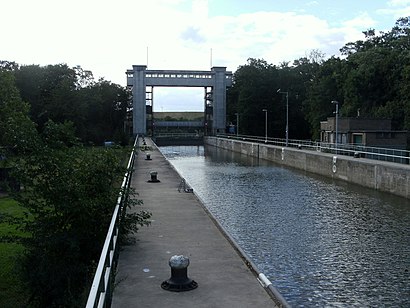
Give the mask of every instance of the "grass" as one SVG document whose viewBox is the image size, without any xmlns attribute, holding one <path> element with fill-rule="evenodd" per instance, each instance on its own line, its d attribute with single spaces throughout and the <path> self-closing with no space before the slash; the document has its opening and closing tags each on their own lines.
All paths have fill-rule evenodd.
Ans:
<svg viewBox="0 0 410 308">
<path fill-rule="evenodd" d="M 26 292 L 22 282 L 20 280 L 16 268 L 17 263 L 16 261 L 20 255 L 25 251 L 22 245 L 17 243 L 8 243 L 0 242 L 0 307 L 11 307 L 16 308 L 25 306 L 24 304 L 27 298 Z M 5 214 L 18 218 L 23 216 L 23 208 L 19 206 L 17 202 L 10 198 L 6 197 L 0 197 L 0 215 Z M 7 223 L 0 223 L 0 236 L 15 235 L 24 235 L 17 227 L 17 225 L 11 225 Z"/>
</svg>

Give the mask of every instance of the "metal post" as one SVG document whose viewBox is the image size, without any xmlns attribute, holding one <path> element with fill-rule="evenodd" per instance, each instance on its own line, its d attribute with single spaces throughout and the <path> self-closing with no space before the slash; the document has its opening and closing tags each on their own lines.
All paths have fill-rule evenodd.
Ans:
<svg viewBox="0 0 410 308">
<path fill-rule="evenodd" d="M 289 114 L 288 97 L 288 92 L 286 92 L 286 135 L 285 133 L 286 137 L 286 147 L 288 147 L 289 131 Z"/>
<path fill-rule="evenodd" d="M 267 109 L 264 109 L 261 111 L 265 112 L 265 143 L 267 143 Z"/>
<path fill-rule="evenodd" d="M 280 88 L 279 90 L 278 88 L 277 93 L 284 94 L 286 94 L 286 124 L 285 133 L 286 147 L 288 147 L 289 135 L 289 101 L 288 96 L 289 98 L 289 93 L 288 91 L 282 92 Z"/>
<path fill-rule="evenodd" d="M 331 103 L 336 105 L 335 116 L 335 152 L 337 155 L 338 151 L 338 106 L 339 102 L 337 101 L 332 101 Z"/>
<path fill-rule="evenodd" d="M 235 113 L 236 117 L 237 122 L 236 120 L 237 125 L 236 132 L 237 138 L 239 134 L 239 113 Z"/>
</svg>

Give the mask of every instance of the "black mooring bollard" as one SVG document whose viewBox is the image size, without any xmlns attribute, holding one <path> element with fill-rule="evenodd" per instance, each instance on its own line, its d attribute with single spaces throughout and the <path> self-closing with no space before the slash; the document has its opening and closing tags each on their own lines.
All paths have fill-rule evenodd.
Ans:
<svg viewBox="0 0 410 308">
<path fill-rule="evenodd" d="M 150 153 L 146 153 L 146 159 L 144 160 L 153 160 L 151 158 L 151 154 Z"/>
<path fill-rule="evenodd" d="M 148 182 L 153 183 L 161 182 L 157 179 L 157 172 L 155 171 L 151 171 L 150 174 L 151 178 L 152 179 L 148 180 Z"/>
<path fill-rule="evenodd" d="M 161 286 L 164 290 L 176 292 L 179 292 L 192 290 L 198 287 L 198 283 L 193 280 L 188 278 L 187 273 L 187 269 L 189 265 L 189 258 L 185 256 L 181 255 L 175 255 L 170 258 L 169 263 L 171 270 L 171 276 L 167 281 L 162 282 Z"/>
</svg>

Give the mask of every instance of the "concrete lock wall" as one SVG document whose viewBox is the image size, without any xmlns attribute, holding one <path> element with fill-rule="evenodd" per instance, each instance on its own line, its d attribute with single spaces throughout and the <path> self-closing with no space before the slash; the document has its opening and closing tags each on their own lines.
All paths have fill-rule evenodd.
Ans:
<svg viewBox="0 0 410 308">
<path fill-rule="evenodd" d="M 407 165 L 380 161 L 325 153 L 309 150 L 282 147 L 276 146 L 237 140 L 212 137 L 205 137 L 205 144 L 221 148 L 235 152 L 267 160 L 283 165 L 328 177 L 345 181 L 396 195 L 410 199 L 410 166 Z"/>
</svg>

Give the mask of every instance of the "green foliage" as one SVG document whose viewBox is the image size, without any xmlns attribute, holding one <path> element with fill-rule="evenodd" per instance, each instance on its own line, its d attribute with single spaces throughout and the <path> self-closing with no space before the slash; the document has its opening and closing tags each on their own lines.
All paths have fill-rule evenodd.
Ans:
<svg viewBox="0 0 410 308">
<path fill-rule="evenodd" d="M 84 140 L 91 141 L 96 144 L 101 144 L 106 140 L 113 140 L 120 144 L 126 143 L 127 139 L 124 132 L 124 121 L 126 118 L 130 100 L 130 93 L 123 88 L 117 85 L 104 80 L 100 80 L 91 87 L 81 88 L 78 92 L 79 101 L 87 103 L 84 112 L 82 116 L 84 120 L 76 125 L 80 136 Z"/>
<path fill-rule="evenodd" d="M 101 148 L 87 149 L 79 147 L 63 148 L 52 148 L 46 145 L 41 150 L 28 157 L 20 158 L 16 164 L 16 174 L 25 188 L 15 199 L 31 214 L 22 221 L 22 231 L 29 233 L 31 237 L 22 239 L 25 249 L 23 261 L 23 274 L 32 292 L 32 305 L 41 307 L 64 306 L 80 306 L 84 299 L 80 296 L 84 291 L 93 271 L 95 262 L 98 260 L 119 191 L 115 187 L 124 171 L 118 150 Z"/>
<path fill-rule="evenodd" d="M 30 155 L 16 155 L 10 164 L 13 168 L 13 177 L 17 179 L 23 189 L 14 193 L 14 198 L 23 209 L 23 217 L 2 212 L 1 221 L 8 224 L 8 233 L 1 236 L 2 242 L 13 246 L 21 244 L 23 248 L 21 257 L 17 259 L 20 281 L 30 295 L 28 305 L 32 307 L 64 307 L 83 306 L 88 286 L 92 278 L 108 228 L 119 191 L 118 185 L 125 171 L 122 160 L 126 154 L 121 148 L 85 148 L 77 145 L 72 124 L 68 122 L 60 124 L 49 121 L 44 124 L 43 135 L 38 135 L 35 142 L 27 149 L 25 144 L 15 144 L 15 153 L 24 153 L 19 147 L 23 146 Z M 126 213 L 124 217 L 123 235 L 137 231 L 139 226 L 147 225 L 151 213 L 143 212 Z M 130 197 L 128 208 L 139 203 Z"/>
<path fill-rule="evenodd" d="M 15 263 L 25 250 L 22 244 L 10 241 L 11 238 L 27 236 L 18 229 L 18 219 L 21 219 L 24 215 L 23 208 L 19 206 L 17 202 L 9 198 L 4 197 L 0 198 L 0 292 L 3 296 L 0 296 L 0 307 L 24 307 L 29 296 L 24 281 L 21 280 L 18 274 L 18 263 Z"/>
<path fill-rule="evenodd" d="M 249 59 L 247 64 L 239 67 L 234 76 L 234 83 L 227 96 L 228 120 L 236 122 L 235 112 L 240 113 L 240 134 L 264 135 L 264 115 L 260 110 L 269 109 L 268 136 L 284 138 L 285 117 L 284 100 L 276 92 L 277 88 L 289 93 L 289 137 L 295 139 L 309 138 L 317 139 L 319 135 L 320 121 L 333 116 L 334 108 L 330 101 L 336 100 L 340 102 L 340 116 L 355 117 L 359 112 L 362 117 L 386 117 L 392 119 L 392 128 L 396 130 L 410 129 L 410 18 L 405 17 L 398 20 L 390 32 L 376 34 L 374 29 L 364 30 L 365 39 L 345 44 L 341 51 L 345 58 L 332 57 L 326 60 L 320 51 L 313 50 L 308 57 L 295 60 L 292 65 L 283 62 L 278 68 L 260 59 Z"/>
<path fill-rule="evenodd" d="M 151 222 L 150 220 L 152 213 L 144 210 L 138 211 L 133 211 L 133 207 L 143 204 L 142 200 L 137 198 L 138 193 L 136 193 L 134 188 L 130 187 L 128 191 L 124 192 L 126 196 L 126 206 L 127 210 L 123 211 L 122 219 L 120 226 L 120 244 L 127 244 L 130 240 L 130 235 L 134 234 L 138 231 L 141 226 L 149 226 Z"/>
<path fill-rule="evenodd" d="M 75 136 L 75 132 L 74 123 L 66 121 L 61 124 L 55 123 L 50 119 L 46 124 L 43 132 L 42 137 L 44 141 L 49 147 L 57 149 L 66 147 L 66 146 L 70 147 L 75 145 L 79 145 L 79 139 Z"/>
<path fill-rule="evenodd" d="M 82 142 L 101 145 L 106 140 L 113 140 L 120 144 L 127 143 L 128 139 L 124 132 L 124 123 L 130 103 L 130 94 L 125 88 L 102 79 L 95 82 L 91 72 L 84 70 L 80 67 L 70 68 L 65 64 L 42 66 L 35 65 L 21 66 L 14 66 L 5 61 L 3 70 L 13 74 L 15 78 L 15 84 L 24 102 L 30 103 L 30 117 L 37 125 L 40 132 L 49 120 L 60 123 L 71 122 L 75 129 L 76 135 Z M 10 66 L 14 70 L 9 70 Z"/>
<path fill-rule="evenodd" d="M 0 242 L 0 291 L 1 295 L 0 300 L 0 307 L 11 308 L 27 307 L 27 300 L 29 297 L 28 291 L 24 282 L 20 278 L 17 267 L 16 260 L 20 257 L 24 250 L 23 245 L 16 243 L 4 243 Z"/>
<path fill-rule="evenodd" d="M 24 231 L 30 233 L 31 237 L 23 241 L 26 251 L 23 263 L 23 271 L 33 293 L 33 301 L 40 306 L 65 306 L 78 300 L 87 281 L 87 275 L 92 269 L 90 262 L 98 258 L 118 191 L 113 189 L 113 185 L 117 180 L 122 170 L 118 168 L 119 164 L 117 155 L 105 151 L 77 148 L 61 150 L 47 149 L 25 158 L 21 158 L 16 165 L 16 170 L 20 181 L 25 187 L 24 191 L 15 197 L 19 203 L 31 213 L 33 219 L 26 219 L 22 225 Z"/>
<path fill-rule="evenodd" d="M 37 132 L 34 124 L 28 117 L 29 106 L 21 100 L 18 89 L 15 86 L 14 77 L 10 71 L 0 70 L 0 145 L 7 146 L 7 151 L 16 154 L 28 153 L 37 141 Z"/>
<path fill-rule="evenodd" d="M 300 60 L 300 67 L 290 67 L 285 63 L 279 68 L 275 66 L 268 64 L 263 60 L 249 59 L 247 65 L 242 66 L 235 72 L 233 86 L 228 92 L 228 117 L 231 121 L 236 122 L 236 117 L 235 113 L 239 113 L 240 117 L 240 134 L 260 135 L 264 135 L 264 127 L 263 123 L 265 122 L 263 109 L 268 109 L 268 136 L 280 138 L 285 138 L 286 116 L 286 96 L 284 92 L 288 92 L 289 118 L 289 136 L 294 139 L 299 138 L 308 138 L 308 126 L 303 114 L 303 102 L 306 91 L 304 83 L 311 73 L 304 60 Z"/>
<path fill-rule="evenodd" d="M 119 192 L 118 186 L 125 171 L 123 160 L 128 153 L 122 148 L 85 148 L 79 145 L 75 136 L 73 124 L 69 122 L 61 124 L 49 120 L 44 126 L 42 135 L 36 135 L 35 142 L 28 147 L 23 143 L 13 144 L 16 153 L 22 153 L 31 155 L 16 155 L 9 164 L 13 169 L 13 177 L 17 179 L 23 189 L 14 193 L 14 199 L 18 202 L 21 212 L 4 211 L 0 213 L 1 244 L 13 254 L 14 249 L 20 256 L 14 259 L 16 266 L 12 266 L 12 271 L 19 269 L 19 282 L 30 295 L 27 304 L 32 307 L 64 307 L 83 306 L 88 288 L 94 274 L 95 266 L 98 261 Z M 144 211 L 124 213 L 122 228 L 123 238 L 136 231 L 141 226 L 149 224 L 150 213 Z M 125 205 L 129 208 L 141 204 L 130 190 Z M 9 252 L 5 258 L 10 261 Z M 5 275 L 11 275 L 11 269 Z M 11 140 L 4 138 L 4 142 Z M 5 143 L 6 147 L 11 144 Z"/>
<path fill-rule="evenodd" d="M 304 104 L 305 115 L 310 124 L 312 139 L 318 139 L 319 137 L 320 121 L 324 120 L 329 116 L 333 116 L 334 107 L 330 102 L 333 100 L 340 100 L 341 96 L 340 92 L 339 85 L 343 78 L 342 64 L 340 59 L 332 57 L 317 68 L 315 75 L 308 87 L 307 94 Z"/>
<path fill-rule="evenodd" d="M 21 66 L 9 61 L 0 61 L 0 157 L 2 164 L 13 170 L 13 178 L 17 180 L 22 190 L 15 192 L 13 196 L 23 210 L 23 216 L 0 211 L 0 231 L 2 254 L 0 259 L 6 258 L 10 264 L 14 262 L 11 270 L 4 271 L 5 281 L 17 287 L 29 307 L 70 307 L 83 306 L 86 293 L 100 255 L 119 191 L 119 184 L 124 172 L 123 157 L 127 154 L 118 148 L 83 148 L 79 142 L 101 144 L 105 140 L 112 140 L 125 145 L 129 137 L 122 131 L 129 107 L 129 92 L 124 88 L 104 80 L 94 81 L 91 73 L 78 67 L 72 69 L 63 64 L 42 67 L 37 65 Z M 151 214 L 147 212 L 130 211 L 123 216 L 122 234 L 124 238 L 129 234 L 137 231 L 140 226 L 148 225 Z M 129 208 L 139 204 L 130 191 L 127 206 Z M 13 296 L 0 284 L 2 296 Z M 7 306 L 3 300 L 0 306 Z"/>
</svg>

